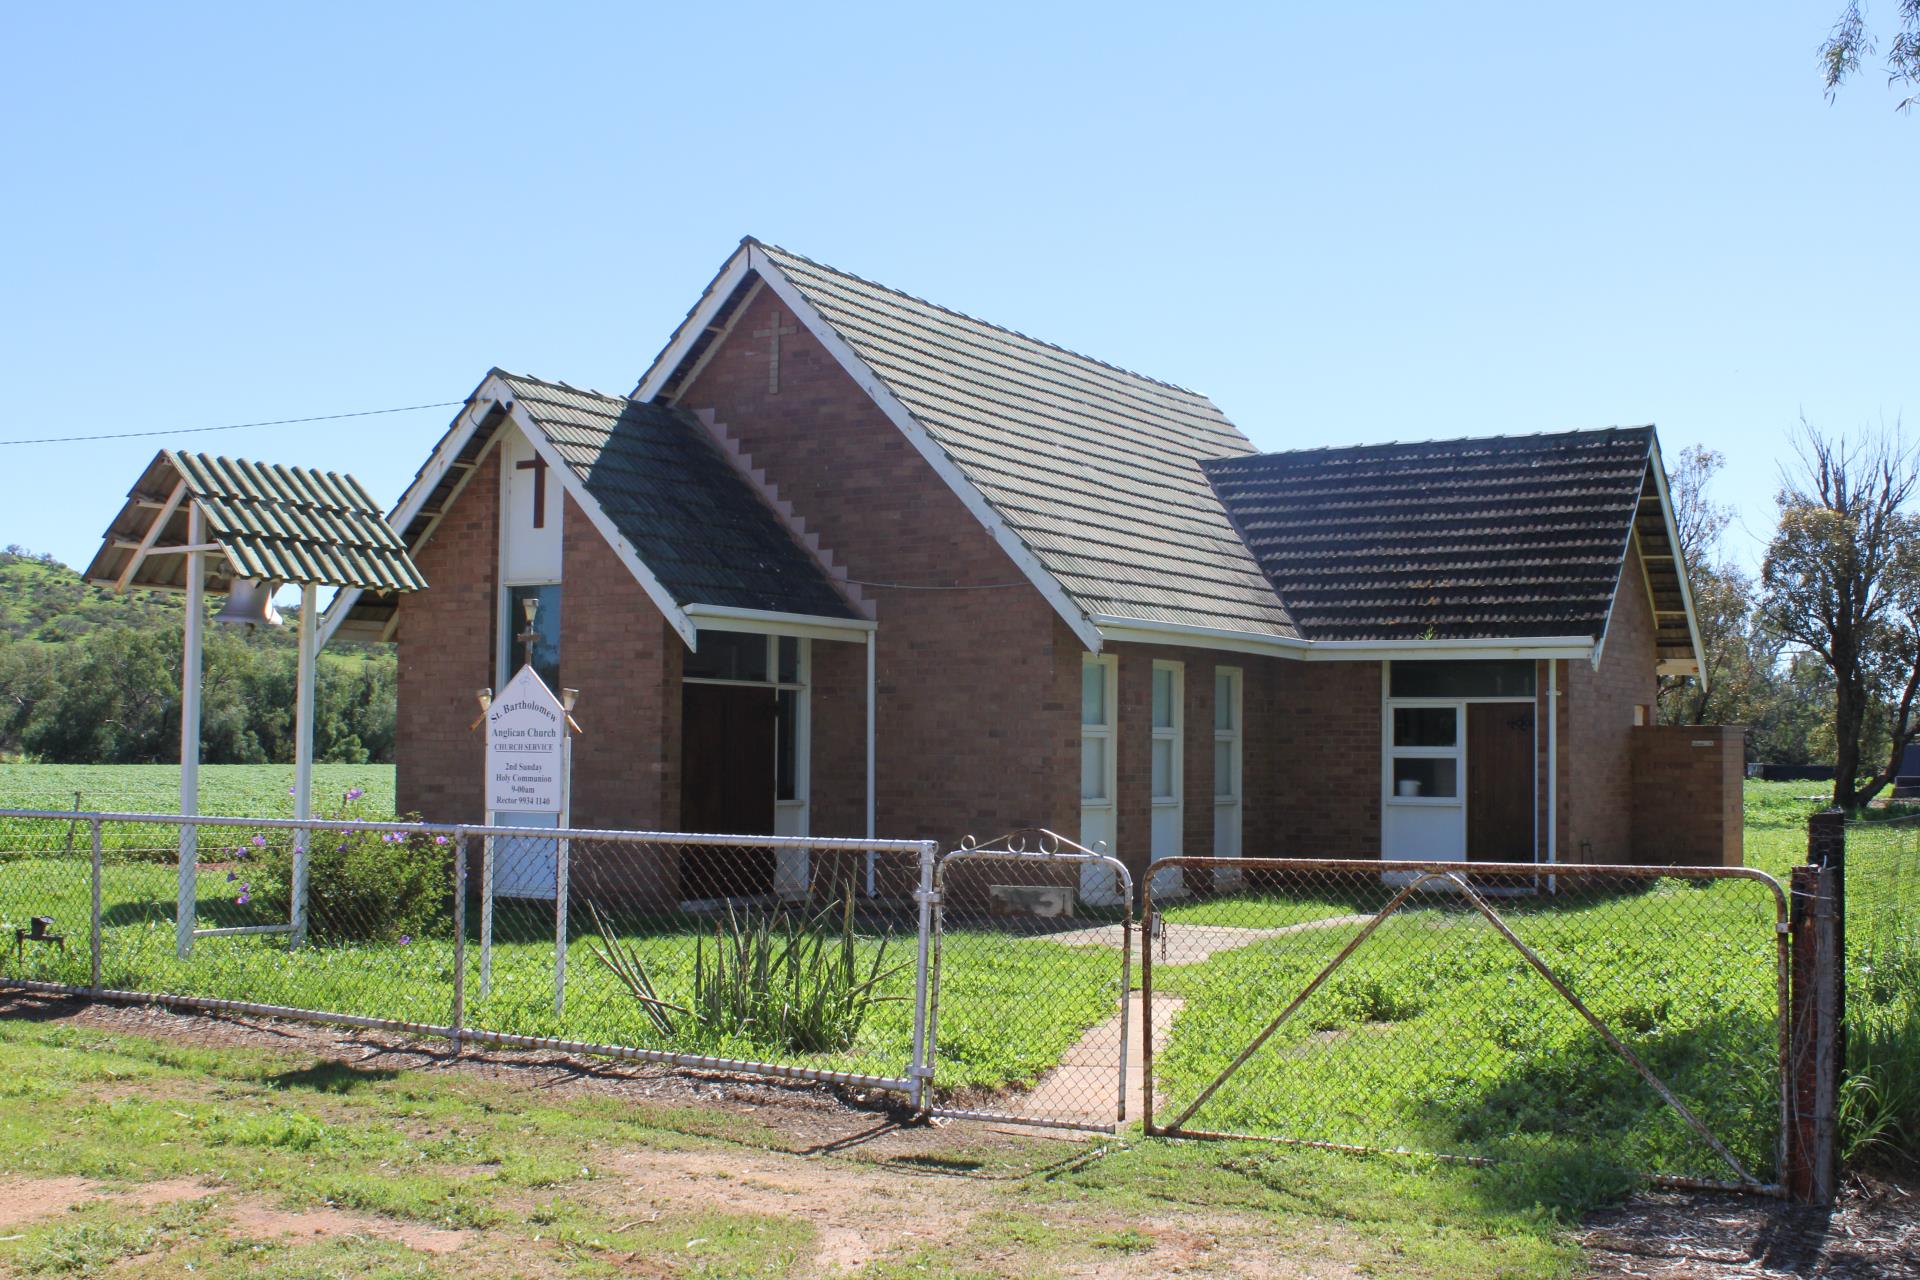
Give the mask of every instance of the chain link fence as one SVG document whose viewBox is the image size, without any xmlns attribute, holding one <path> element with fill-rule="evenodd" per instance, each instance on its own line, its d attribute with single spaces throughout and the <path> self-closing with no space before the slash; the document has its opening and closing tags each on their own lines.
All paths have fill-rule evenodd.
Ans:
<svg viewBox="0 0 1920 1280">
<path fill-rule="evenodd" d="M 1138 1105 L 1143 1058 L 1138 1039 L 1142 1019 L 1132 980 L 1135 939 L 1132 878 L 1120 862 L 1047 831 L 1014 833 L 986 845 L 967 844 L 943 857 L 937 871 L 936 953 L 931 1016 L 937 1115 L 1114 1133 L 1128 1118 L 1128 1098 Z"/>
<path fill-rule="evenodd" d="M 228 819 L 0 811 L 0 983 L 35 990 L 355 1025 L 507 1047 L 539 1047 L 772 1076 L 865 1085 L 917 1096 L 925 1052 L 924 987 L 934 845 L 925 843 L 436 826 L 422 824 Z"/>
<path fill-rule="evenodd" d="M 1920 814 L 1845 822 L 1842 867 L 1844 933 L 1842 1139 L 1848 1156 L 1891 1157 L 1893 1164 L 1909 1167 L 1920 1158 Z"/>
<path fill-rule="evenodd" d="M 1775 1184 L 1786 1117 L 1786 899 L 1773 879 L 1754 870 L 1560 867 L 1183 858 L 1155 866 L 1186 869 L 1187 898 L 1159 903 L 1149 886 L 1146 915 L 1153 931 L 1145 977 L 1152 1130 L 1193 1135 L 1253 1137 L 1351 1149 L 1421 1152 L 1476 1161 L 1514 1160 L 1763 1187 Z"/>
</svg>

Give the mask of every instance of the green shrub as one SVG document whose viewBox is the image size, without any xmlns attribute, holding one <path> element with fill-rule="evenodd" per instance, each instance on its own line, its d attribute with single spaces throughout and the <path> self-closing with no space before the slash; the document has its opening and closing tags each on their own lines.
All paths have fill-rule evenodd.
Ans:
<svg viewBox="0 0 1920 1280">
<path fill-rule="evenodd" d="M 451 907 L 451 863 L 454 847 L 447 837 L 414 833 L 316 831 L 307 856 L 308 939 L 318 945 L 362 942 L 399 943 L 445 931 Z M 277 829 L 253 857 L 249 882 L 261 909 L 277 921 L 289 918 L 293 855 L 299 833 Z M 361 812 L 364 798 L 355 790 L 347 792 L 334 812 L 323 815 L 330 820 L 379 820 Z M 419 821 L 416 815 L 400 821 Z"/>
<path fill-rule="evenodd" d="M 842 1052 L 851 1048 L 874 1004 L 904 998 L 875 994 L 880 984 L 912 963 L 908 960 L 884 969 L 888 942 L 880 940 L 869 963 L 861 964 L 853 893 L 849 886 L 842 900 L 803 920 L 784 908 L 737 913 L 729 906 L 724 920 L 715 922 L 711 939 L 702 934 L 696 942 L 692 994 L 684 1006 L 663 999 L 635 949 L 618 937 L 597 908 L 591 908 L 599 937 L 592 954 L 627 988 L 662 1034 L 714 1038 L 738 1038 L 773 1051 L 807 1053 Z"/>
</svg>

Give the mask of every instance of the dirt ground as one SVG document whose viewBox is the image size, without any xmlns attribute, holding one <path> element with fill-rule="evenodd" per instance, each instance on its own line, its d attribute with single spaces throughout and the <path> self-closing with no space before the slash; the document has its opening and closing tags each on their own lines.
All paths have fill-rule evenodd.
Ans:
<svg viewBox="0 0 1920 1280">
<path fill-rule="evenodd" d="M 0 1017 L 25 1016 L 208 1046 L 304 1052 L 357 1065 L 509 1081 L 516 1089 L 559 1095 L 582 1093 L 723 1108 L 750 1114 L 777 1136 L 769 1150 L 675 1151 L 629 1148 L 615 1156 L 621 1176 L 598 1182 L 595 1193 L 614 1217 L 637 1224 L 694 1206 L 803 1216 L 816 1225 L 822 1244 L 816 1274 L 846 1274 L 905 1248 L 942 1246 L 968 1232 L 1006 1203 L 993 1193 L 994 1174 L 970 1172 L 982 1151 L 997 1150 L 1041 1168 L 1098 1158 L 1097 1147 L 1047 1142 L 979 1123 L 917 1125 L 857 1091 L 781 1084 L 535 1052 L 470 1050 L 455 1058 L 433 1043 L 314 1025 L 0 995 Z M 1748 1197 L 1653 1192 L 1592 1216 L 1576 1234 L 1585 1252 L 1585 1273 L 1599 1280 L 1768 1280 L 1773 1277 L 1892 1280 L 1920 1276 L 1920 1197 L 1900 1185 L 1855 1183 L 1833 1211 L 1816 1211 Z M 1363 1274 L 1340 1265 L 1342 1224 L 1329 1217 L 1322 1249 L 1305 1251 L 1297 1236 L 1278 1248 L 1262 1218 L 1229 1212 L 1117 1217 L 1111 1223 L 1076 1220 L 1077 1231 L 1142 1232 L 1147 1247 L 1090 1262 L 1084 1274 L 1104 1276 L 1338 1276 Z M 232 1229 L 254 1238 L 363 1234 L 386 1237 L 431 1254 L 457 1251 L 470 1233 L 424 1228 L 337 1209 L 289 1211 L 243 1202 L 231 1207 Z M 0 1179 L 0 1231 L 104 1194 L 82 1178 Z M 210 1195 L 218 1190 L 186 1180 L 115 1193 L 155 1205 Z"/>
</svg>

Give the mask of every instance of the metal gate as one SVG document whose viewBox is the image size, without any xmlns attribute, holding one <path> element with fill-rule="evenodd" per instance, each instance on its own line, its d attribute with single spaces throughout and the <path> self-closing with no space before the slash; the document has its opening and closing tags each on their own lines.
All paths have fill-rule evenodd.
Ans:
<svg viewBox="0 0 1920 1280">
<path fill-rule="evenodd" d="M 937 1116 L 1112 1133 L 1126 1120 L 1129 1070 L 1138 1096 L 1142 1056 L 1128 1047 L 1140 1023 L 1132 980 L 1134 929 L 1132 877 L 1118 860 L 1046 830 L 1018 831 L 981 845 L 969 839 L 941 859 L 935 873 L 936 916 L 928 1040 Z"/>
<path fill-rule="evenodd" d="M 1143 916 L 1155 938 L 1143 964 L 1148 1132 L 1186 1136 L 1251 1138 L 1353 1150 L 1418 1152 L 1467 1161 L 1543 1160 L 1613 1167 L 1668 1183 L 1776 1191 L 1787 1119 L 1788 901 L 1775 879 L 1752 869 L 1257 859 L 1174 858 L 1155 867 L 1181 870 L 1189 896 L 1159 904 L 1149 883 Z"/>
</svg>

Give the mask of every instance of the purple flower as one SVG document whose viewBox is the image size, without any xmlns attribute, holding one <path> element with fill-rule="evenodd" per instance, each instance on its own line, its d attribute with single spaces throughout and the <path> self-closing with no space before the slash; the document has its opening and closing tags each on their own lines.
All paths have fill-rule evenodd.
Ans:
<svg viewBox="0 0 1920 1280">
<path fill-rule="evenodd" d="M 357 800 L 365 794 L 364 789 L 357 787 L 352 787 L 345 794 L 346 800 L 351 801 Z"/>
<path fill-rule="evenodd" d="M 250 885 L 246 883 L 242 883 L 240 887 L 240 892 L 235 900 L 238 905 L 244 905 L 251 901 Z"/>
<path fill-rule="evenodd" d="M 267 839 L 261 835 L 256 835 L 252 840 L 252 844 L 256 847 L 263 848 L 267 845 Z"/>
<path fill-rule="evenodd" d="M 443 835 L 436 835 L 435 840 L 435 844 L 445 846 L 448 842 L 447 837 Z"/>
<path fill-rule="evenodd" d="M 288 794 L 293 797 L 296 793 L 296 787 L 288 787 Z"/>
<path fill-rule="evenodd" d="M 403 934 L 399 940 L 400 945 L 405 946 L 410 945 L 412 940 L 410 935 Z"/>
<path fill-rule="evenodd" d="M 238 880 L 237 873 L 230 871 L 227 874 L 226 878 L 228 882 L 233 882 Z"/>
</svg>

